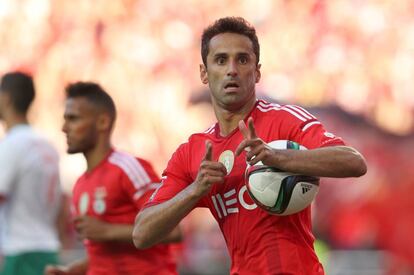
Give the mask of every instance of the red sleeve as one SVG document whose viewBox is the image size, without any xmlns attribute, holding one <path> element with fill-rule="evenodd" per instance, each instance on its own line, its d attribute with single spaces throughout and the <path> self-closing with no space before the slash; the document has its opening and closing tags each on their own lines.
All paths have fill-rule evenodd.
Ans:
<svg viewBox="0 0 414 275">
<path fill-rule="evenodd" d="M 154 192 L 161 184 L 155 184 L 150 187 L 152 188 L 147 189 L 147 191 L 141 196 L 136 200 L 135 201 L 135 205 L 139 208 L 137 209 L 142 209 L 144 206 L 148 201 Z"/>
<path fill-rule="evenodd" d="M 122 187 L 127 192 L 129 197 L 131 198 L 138 209 L 141 209 L 142 207 L 154 191 L 160 184 L 160 179 L 150 163 L 145 160 L 140 158 L 136 158 L 137 162 L 133 175 L 137 176 L 133 178 L 125 173 L 121 181 Z"/>
<path fill-rule="evenodd" d="M 340 138 L 331 133 L 327 132 L 324 127 L 318 119 L 306 110 L 301 107 L 292 105 L 285 105 L 284 110 L 285 110 L 280 129 L 281 136 L 287 140 L 295 141 L 309 149 L 313 149 L 326 146 L 345 145 L 344 141 Z"/>
<path fill-rule="evenodd" d="M 188 143 L 181 145 L 176 151 L 173 155 L 168 163 L 167 168 L 164 170 L 161 182 L 161 185 L 154 193 L 147 204 L 143 207 L 148 207 L 154 205 L 164 202 L 174 197 L 178 193 L 191 184 L 193 180 L 189 174 L 189 168 L 188 158 L 189 148 Z"/>
<path fill-rule="evenodd" d="M 160 181 L 160 179 L 158 175 L 155 171 L 153 167 L 148 161 L 141 158 L 137 158 L 138 161 L 142 166 L 148 175 L 152 183 L 159 183 Z"/>
</svg>

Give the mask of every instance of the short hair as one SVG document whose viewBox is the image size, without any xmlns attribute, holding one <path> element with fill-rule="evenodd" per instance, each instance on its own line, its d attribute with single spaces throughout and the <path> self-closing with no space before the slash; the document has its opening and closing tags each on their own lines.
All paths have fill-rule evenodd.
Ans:
<svg viewBox="0 0 414 275">
<path fill-rule="evenodd" d="M 211 39 L 215 36 L 222 33 L 234 33 L 246 36 L 251 40 L 253 47 L 254 54 L 256 55 L 256 66 L 259 62 L 260 56 L 260 47 L 258 39 L 255 28 L 247 21 L 241 17 L 226 17 L 219 19 L 205 29 L 204 29 L 201 40 L 201 54 L 204 65 L 207 66 L 207 58 L 209 51 L 209 44 Z"/>
<path fill-rule="evenodd" d="M 31 76 L 21 72 L 11 72 L 4 75 L 1 80 L 0 87 L 0 92 L 7 93 L 10 97 L 12 105 L 16 112 L 22 114 L 26 114 L 31 104 L 35 97 L 35 90 L 33 80 Z"/>
<path fill-rule="evenodd" d="M 65 89 L 67 99 L 72 98 L 84 97 L 91 103 L 102 109 L 105 112 L 109 114 L 112 120 L 111 124 L 111 128 L 116 118 L 116 108 L 113 100 L 109 94 L 98 84 L 93 82 L 78 82 L 67 85 Z"/>
</svg>

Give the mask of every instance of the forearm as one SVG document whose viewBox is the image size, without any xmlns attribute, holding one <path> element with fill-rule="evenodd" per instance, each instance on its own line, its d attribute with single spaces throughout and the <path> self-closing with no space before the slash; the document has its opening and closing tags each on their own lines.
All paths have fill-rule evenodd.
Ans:
<svg viewBox="0 0 414 275">
<path fill-rule="evenodd" d="M 181 242 L 183 238 L 181 230 L 179 225 L 175 227 L 165 238 L 161 240 L 161 243 L 176 243 Z"/>
<path fill-rule="evenodd" d="M 132 242 L 133 224 L 111 223 L 107 221 L 103 221 L 91 216 L 80 216 L 75 219 L 75 227 L 79 235 L 83 239 L 89 239 L 95 241 L 101 242 L 110 241 Z"/>
<path fill-rule="evenodd" d="M 361 154 L 351 147 L 341 146 L 333 146 L 309 150 L 276 150 L 268 165 L 273 166 L 285 171 L 306 175 L 322 177 L 335 177 L 339 178 L 346 177 L 358 177 L 364 175 L 367 169 L 364 159 Z"/>
<path fill-rule="evenodd" d="M 73 275 L 84 275 L 87 273 L 88 265 L 88 259 L 86 258 L 82 259 L 81 259 L 72 263 L 68 266 L 68 274 Z"/>
<path fill-rule="evenodd" d="M 145 209 L 139 213 L 136 219 L 133 235 L 133 240 L 136 247 L 140 249 L 145 249 L 159 242 L 175 228 L 179 223 L 195 206 L 201 197 L 195 193 L 194 183 L 193 183 L 179 193 L 173 198 L 163 203 Z"/>
<path fill-rule="evenodd" d="M 111 241 L 128 242 L 132 242 L 132 236 L 134 225 L 130 224 L 108 224 L 105 235 L 105 240 L 103 241 Z"/>
</svg>

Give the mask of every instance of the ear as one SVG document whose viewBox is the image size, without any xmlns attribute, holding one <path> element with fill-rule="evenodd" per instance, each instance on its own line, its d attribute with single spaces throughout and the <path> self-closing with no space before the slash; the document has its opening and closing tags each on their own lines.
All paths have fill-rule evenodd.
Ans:
<svg viewBox="0 0 414 275">
<path fill-rule="evenodd" d="M 4 102 L 5 107 L 6 106 L 11 105 L 11 98 L 9 94 L 5 92 L 0 92 L 1 101 Z"/>
<path fill-rule="evenodd" d="M 200 64 L 199 66 L 200 70 L 200 78 L 203 84 L 208 84 L 208 78 L 207 69 L 205 65 L 204 64 Z"/>
<path fill-rule="evenodd" d="M 6 109 L 11 108 L 12 108 L 13 104 L 12 104 L 10 95 L 4 92 L 0 92 L 0 108 L 4 111 L 2 112 L 6 112 Z"/>
<path fill-rule="evenodd" d="M 109 131 L 111 128 L 111 119 L 109 115 L 105 113 L 98 115 L 97 125 L 97 129 L 100 131 Z"/>
<path fill-rule="evenodd" d="M 258 83 L 259 83 L 259 82 L 261 78 L 261 69 L 260 71 L 261 67 L 261 64 L 258 64 L 256 67 L 256 77 L 255 82 Z"/>
</svg>

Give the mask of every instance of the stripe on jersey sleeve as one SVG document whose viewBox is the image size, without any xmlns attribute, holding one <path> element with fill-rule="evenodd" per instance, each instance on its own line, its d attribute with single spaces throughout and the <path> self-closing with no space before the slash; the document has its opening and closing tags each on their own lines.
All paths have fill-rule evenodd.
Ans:
<svg viewBox="0 0 414 275">
<path fill-rule="evenodd" d="M 321 124 L 317 119 L 315 116 L 314 116 L 309 112 L 303 108 L 299 106 L 295 105 L 281 105 L 274 103 L 268 103 L 263 101 L 259 101 L 257 107 L 260 111 L 264 112 L 268 112 L 274 110 L 278 111 L 281 110 L 285 111 L 289 113 L 305 123 L 303 127 L 302 126 L 302 131 L 306 131 L 309 128 L 314 125 Z"/>
<path fill-rule="evenodd" d="M 284 107 L 295 111 L 303 117 L 307 119 L 317 119 L 314 116 L 304 109 L 298 106 L 294 105 L 285 105 Z"/>
<path fill-rule="evenodd" d="M 286 106 L 282 106 L 282 107 L 276 105 L 272 106 L 271 104 L 261 104 L 261 101 L 257 106 L 258 109 L 263 112 L 268 112 L 274 110 L 278 111 L 281 110 L 288 112 L 297 118 L 304 122 L 308 119 L 306 118 L 295 110 L 290 108 Z"/>
<path fill-rule="evenodd" d="M 281 108 L 283 110 L 290 113 L 291 114 L 300 120 L 304 122 L 307 120 L 306 118 L 299 114 L 295 111 L 285 106 Z"/>
<path fill-rule="evenodd" d="M 304 122 L 311 119 L 316 119 L 316 118 L 304 109 L 298 106 L 294 105 L 284 105 L 282 106 L 278 104 L 274 103 L 269 103 L 261 101 L 260 100 L 257 106 L 258 109 L 263 112 L 267 112 L 273 110 L 280 111 L 278 110 L 283 110 L 290 113 L 291 114 L 300 120 Z"/>
<path fill-rule="evenodd" d="M 308 123 L 302 128 L 302 132 L 306 131 L 306 130 L 312 126 L 318 124 L 322 124 L 318 121 L 312 121 Z"/>
<path fill-rule="evenodd" d="M 260 111 L 264 112 L 268 112 L 274 110 L 278 111 L 279 109 L 280 111 L 280 106 L 279 104 L 271 103 L 266 103 L 262 101 L 259 101 L 258 105 L 257 103 L 257 107 Z"/>
<path fill-rule="evenodd" d="M 118 152 L 113 152 L 109 158 L 109 162 L 121 168 L 125 172 L 136 189 L 140 189 L 151 180 L 149 176 L 143 167 L 136 158 L 127 154 Z"/>
<path fill-rule="evenodd" d="M 161 186 L 161 183 L 151 183 L 151 184 L 146 187 L 148 188 L 138 190 L 134 195 L 133 198 L 135 200 L 137 200 L 145 194 L 143 193 L 145 193 L 149 190 L 154 190 L 154 191 Z"/>
<path fill-rule="evenodd" d="M 211 126 L 206 130 L 203 132 L 207 134 L 212 134 L 214 132 L 215 128 L 215 124 Z"/>
</svg>

